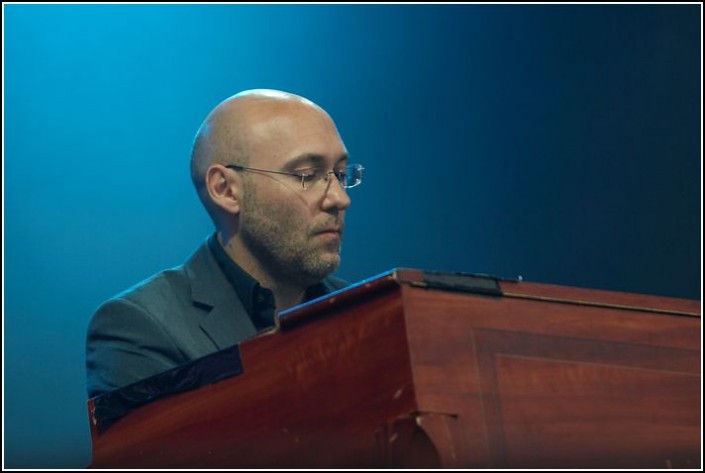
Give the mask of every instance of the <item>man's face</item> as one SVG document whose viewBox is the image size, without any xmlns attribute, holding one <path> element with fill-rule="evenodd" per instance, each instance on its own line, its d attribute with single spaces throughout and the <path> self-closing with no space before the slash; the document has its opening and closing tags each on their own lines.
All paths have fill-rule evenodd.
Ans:
<svg viewBox="0 0 705 473">
<path fill-rule="evenodd" d="M 244 192 L 240 216 L 240 233 L 243 245 L 262 268 L 276 278 L 309 285 L 319 281 L 336 270 L 339 266 L 345 210 L 350 204 L 349 196 L 334 177 L 314 187 L 303 189 L 301 180 L 293 176 L 267 173 L 243 172 Z M 347 163 L 347 152 L 332 121 L 321 111 L 309 107 L 289 106 L 283 115 L 280 109 L 262 117 L 253 124 L 250 146 L 250 167 L 275 171 L 294 172 L 313 168 L 328 171 L 344 168 Z"/>
</svg>

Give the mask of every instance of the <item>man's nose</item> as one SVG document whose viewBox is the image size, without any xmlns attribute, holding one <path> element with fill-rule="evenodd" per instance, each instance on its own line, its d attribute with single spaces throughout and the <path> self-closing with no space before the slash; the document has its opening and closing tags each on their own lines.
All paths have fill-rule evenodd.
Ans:
<svg viewBox="0 0 705 473">
<path fill-rule="evenodd" d="M 342 210 L 344 210 L 351 205 L 351 200 L 346 191 L 338 180 L 334 178 L 330 180 L 329 185 L 326 190 L 325 196 L 322 205 L 324 209 L 335 208 Z"/>
</svg>

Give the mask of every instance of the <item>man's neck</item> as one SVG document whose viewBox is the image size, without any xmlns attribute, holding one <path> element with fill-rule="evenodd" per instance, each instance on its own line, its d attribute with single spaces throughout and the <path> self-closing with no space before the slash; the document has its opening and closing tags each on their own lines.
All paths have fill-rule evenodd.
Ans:
<svg viewBox="0 0 705 473">
<path fill-rule="evenodd" d="M 296 284 L 288 284 L 280 278 L 274 276 L 263 268 L 255 259 L 250 257 L 249 253 L 238 245 L 238 240 L 218 232 L 217 235 L 218 242 L 230 258 L 239 266 L 259 283 L 263 287 L 271 290 L 275 299 L 276 310 L 279 311 L 287 309 L 303 302 L 307 288 Z"/>
</svg>

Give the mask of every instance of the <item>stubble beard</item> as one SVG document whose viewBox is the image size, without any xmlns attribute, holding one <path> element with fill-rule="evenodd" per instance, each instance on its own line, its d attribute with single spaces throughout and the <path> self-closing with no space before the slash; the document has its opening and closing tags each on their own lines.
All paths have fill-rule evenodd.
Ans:
<svg viewBox="0 0 705 473">
<path fill-rule="evenodd" d="M 293 284 L 308 286 L 319 282 L 338 269 L 340 262 L 340 254 L 343 238 L 320 242 L 314 241 L 315 233 L 338 222 L 332 215 L 329 222 L 324 222 L 324 226 L 309 228 L 300 221 L 290 209 L 259 200 L 256 189 L 250 188 L 243 198 L 243 211 L 240 216 L 241 222 L 240 230 L 243 244 L 271 277 Z"/>
</svg>

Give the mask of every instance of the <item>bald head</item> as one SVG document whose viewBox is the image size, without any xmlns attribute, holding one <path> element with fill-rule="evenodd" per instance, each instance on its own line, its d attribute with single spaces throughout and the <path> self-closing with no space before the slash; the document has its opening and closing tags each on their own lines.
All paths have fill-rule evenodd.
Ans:
<svg viewBox="0 0 705 473">
<path fill-rule="evenodd" d="M 275 131 L 277 118 L 284 117 L 305 109 L 327 116 L 326 112 L 306 98 L 286 92 L 267 89 L 254 89 L 241 92 L 224 100 L 211 111 L 199 128 L 194 141 L 191 157 L 191 177 L 201 200 L 209 213 L 214 218 L 213 211 L 205 186 L 206 172 L 213 163 L 248 165 L 252 154 L 253 144 L 259 136 Z"/>
<path fill-rule="evenodd" d="M 197 188 L 203 185 L 205 172 L 210 165 L 216 162 L 239 164 L 244 165 L 248 160 L 248 141 L 254 131 L 253 127 L 268 115 L 278 111 L 285 112 L 287 108 L 300 107 L 308 107 L 324 112 L 316 105 L 304 97 L 281 91 L 265 89 L 255 89 L 241 92 L 225 100 L 215 107 L 200 126 L 194 142 L 191 158 L 191 174 Z"/>
</svg>

